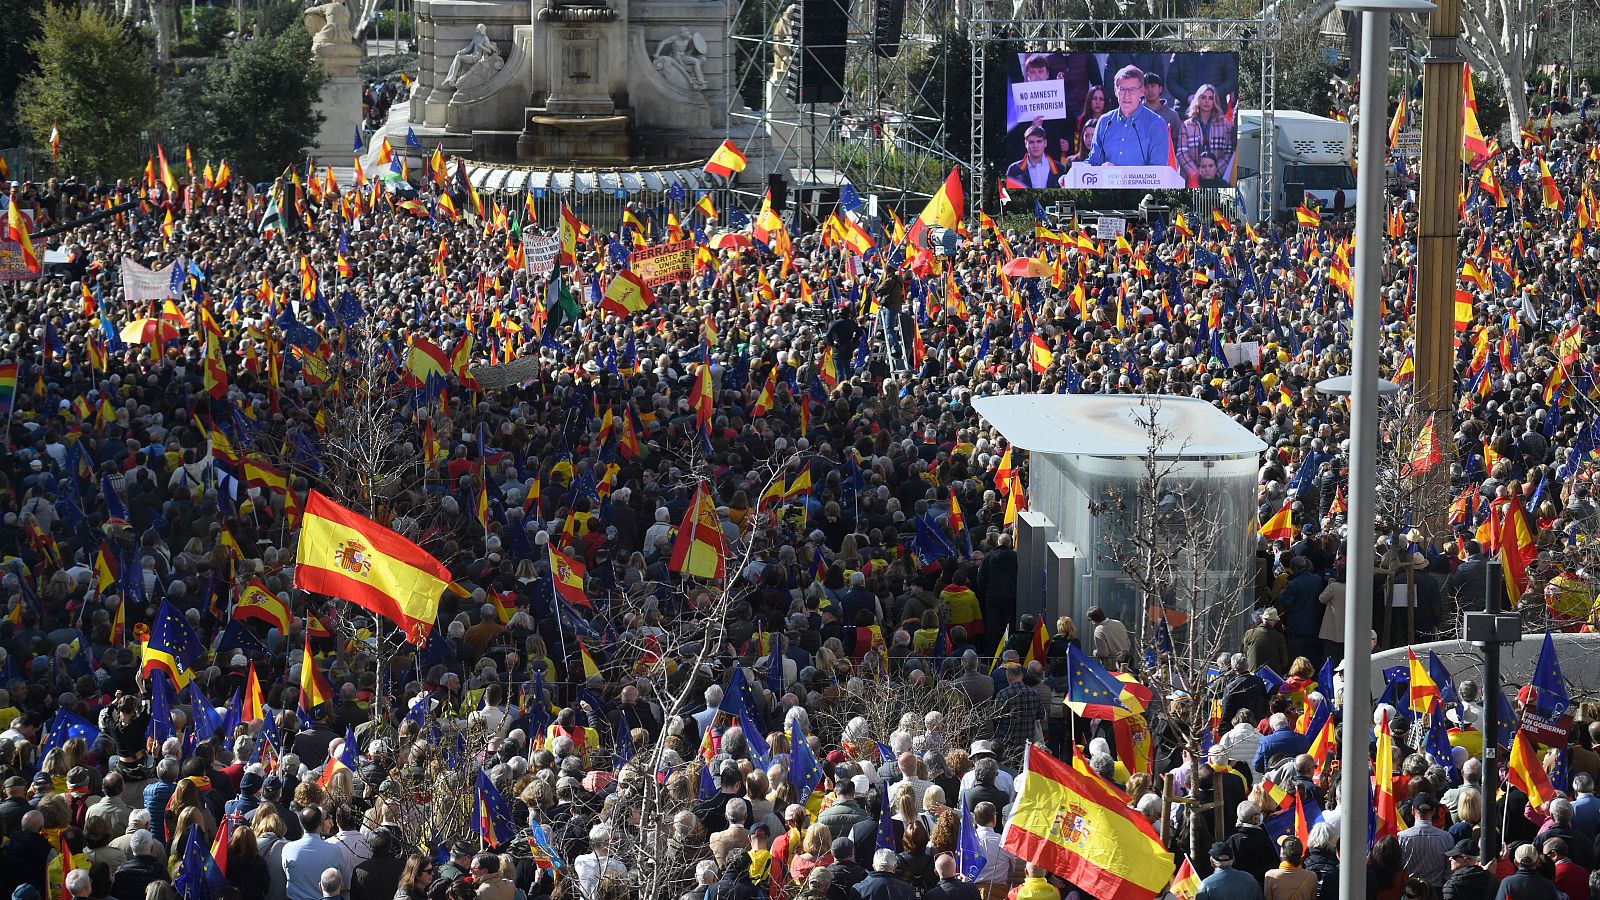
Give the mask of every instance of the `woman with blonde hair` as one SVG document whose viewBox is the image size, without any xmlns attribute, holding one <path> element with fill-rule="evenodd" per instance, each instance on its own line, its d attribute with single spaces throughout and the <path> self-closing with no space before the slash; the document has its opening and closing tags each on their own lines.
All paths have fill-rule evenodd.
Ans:
<svg viewBox="0 0 1600 900">
<path fill-rule="evenodd" d="M 831 854 L 832 834 L 827 825 L 814 821 L 807 829 L 801 843 L 800 852 L 793 859 L 790 866 L 790 875 L 792 880 L 798 883 L 804 883 L 813 869 L 829 865 L 835 862 Z"/>
</svg>

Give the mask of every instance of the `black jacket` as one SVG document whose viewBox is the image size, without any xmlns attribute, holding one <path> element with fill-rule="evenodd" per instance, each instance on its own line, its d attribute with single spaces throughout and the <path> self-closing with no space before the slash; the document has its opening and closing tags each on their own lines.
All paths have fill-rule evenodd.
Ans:
<svg viewBox="0 0 1600 900">
<path fill-rule="evenodd" d="M 1248 873 L 1264 886 L 1264 874 L 1277 866 L 1280 859 L 1278 851 L 1272 840 L 1261 826 L 1242 826 L 1226 839 L 1226 843 L 1234 850 L 1235 856 L 1234 868 Z"/>
<path fill-rule="evenodd" d="M 943 879 L 924 893 L 924 900 L 979 900 L 980 894 L 975 886 L 959 879 Z"/>
<path fill-rule="evenodd" d="M 1339 870 L 1340 863 L 1336 854 L 1326 850 L 1314 849 L 1307 855 L 1303 867 L 1317 876 L 1318 882 L 1316 900 L 1338 900 L 1340 879 Z"/>
<path fill-rule="evenodd" d="M 703 900 L 759 900 L 760 892 L 749 879 L 748 871 L 743 872 L 728 872 L 717 882 L 707 888 Z"/>
<path fill-rule="evenodd" d="M 1485 870 L 1476 864 L 1452 871 L 1442 890 L 1443 900 L 1492 900 L 1495 893 L 1494 879 Z"/>
<path fill-rule="evenodd" d="M 162 860 L 151 857 L 135 855 L 124 862 L 114 872 L 111 893 L 113 900 L 144 900 L 147 886 L 152 882 L 170 880 L 170 875 Z"/>
</svg>

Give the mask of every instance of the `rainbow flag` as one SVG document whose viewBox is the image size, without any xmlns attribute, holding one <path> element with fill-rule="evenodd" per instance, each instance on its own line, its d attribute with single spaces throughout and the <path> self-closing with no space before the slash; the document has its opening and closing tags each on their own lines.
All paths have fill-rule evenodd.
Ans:
<svg viewBox="0 0 1600 900">
<path fill-rule="evenodd" d="M 13 411 L 18 379 L 18 362 L 12 362 L 0 363 L 0 414 L 8 415 Z"/>
</svg>

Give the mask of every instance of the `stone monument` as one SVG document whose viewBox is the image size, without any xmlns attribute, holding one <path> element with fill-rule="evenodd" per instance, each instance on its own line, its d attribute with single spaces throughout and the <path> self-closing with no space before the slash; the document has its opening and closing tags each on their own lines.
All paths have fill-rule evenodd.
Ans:
<svg viewBox="0 0 1600 900">
<path fill-rule="evenodd" d="M 362 83 L 356 71 L 365 51 L 354 43 L 350 11 L 343 0 L 329 0 L 323 3 L 310 5 L 303 13 L 303 22 L 312 39 L 312 53 L 327 77 L 319 94 L 318 109 L 324 118 L 316 140 L 315 157 L 325 164 L 345 165 L 351 154 L 356 131 L 361 125 L 362 101 Z"/>
<path fill-rule="evenodd" d="M 420 72 L 413 92 L 408 123 L 425 147 L 442 142 L 446 152 L 479 161 L 531 164 L 620 166 L 688 162 L 704 158 L 728 136 L 728 70 L 731 60 L 723 3 L 712 0 L 441 0 L 416 0 Z M 748 136 L 734 134 L 735 143 L 748 147 Z"/>
</svg>

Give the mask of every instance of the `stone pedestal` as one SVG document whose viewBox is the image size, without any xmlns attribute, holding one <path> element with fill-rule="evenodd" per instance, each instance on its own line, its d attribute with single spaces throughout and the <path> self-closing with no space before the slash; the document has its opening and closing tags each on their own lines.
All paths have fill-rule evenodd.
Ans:
<svg viewBox="0 0 1600 900">
<path fill-rule="evenodd" d="M 362 82 L 356 71 L 363 54 L 362 48 L 351 44 L 321 44 L 313 47 L 313 54 L 328 76 L 320 91 L 317 108 L 324 118 L 318 133 L 313 156 L 322 164 L 348 165 L 353 153 L 354 139 L 362 120 Z"/>
<path fill-rule="evenodd" d="M 629 115 L 623 114 L 587 116 L 551 115 L 543 110 L 530 110 L 526 129 L 517 141 L 517 159 L 531 162 L 556 160 L 613 165 L 626 162 L 630 158 Z"/>
</svg>

